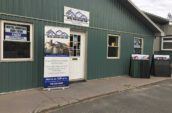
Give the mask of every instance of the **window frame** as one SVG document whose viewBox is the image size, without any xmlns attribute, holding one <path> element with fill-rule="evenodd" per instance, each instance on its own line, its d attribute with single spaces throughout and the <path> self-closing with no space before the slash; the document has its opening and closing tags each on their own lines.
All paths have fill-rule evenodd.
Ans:
<svg viewBox="0 0 172 113">
<path fill-rule="evenodd" d="M 172 43 L 172 36 L 163 36 L 165 37 L 161 37 L 161 50 L 164 51 L 172 51 L 172 49 L 165 49 L 163 48 L 164 44 L 164 42 L 167 42 Z M 171 41 L 166 41 L 162 40 L 165 38 L 171 38 Z"/>
<path fill-rule="evenodd" d="M 141 49 L 141 53 L 140 54 L 143 54 L 143 51 L 144 51 L 144 38 L 140 38 L 140 37 L 134 37 L 134 40 L 136 39 L 141 39 L 142 42 L 142 44 L 140 49 Z M 134 41 L 133 41 L 133 44 L 134 44 Z M 133 46 L 134 46 L 134 45 Z M 135 48 L 134 48 L 135 49 Z M 135 53 L 134 54 L 135 54 Z"/>
<path fill-rule="evenodd" d="M 107 37 L 107 59 L 120 59 L 120 55 L 121 45 L 121 39 L 120 35 L 118 35 L 108 34 Z M 108 55 L 109 41 L 109 37 L 112 36 L 113 37 L 114 35 L 114 38 L 118 37 L 118 48 L 117 46 L 118 50 L 118 56 L 116 57 L 109 57 Z"/>
<path fill-rule="evenodd" d="M 34 28 L 33 24 L 21 22 L 12 21 L 4 20 L 0 20 L 0 62 L 19 62 L 30 61 L 34 61 L 33 53 L 34 51 L 34 40 L 32 39 L 34 39 L 33 35 L 34 37 Z M 24 41 L 26 42 L 20 41 L 10 41 L 13 42 L 18 42 L 23 43 L 27 42 L 30 43 L 30 58 L 4 58 L 4 31 L 5 27 L 3 26 L 6 24 L 12 24 L 21 25 L 25 25 L 30 26 L 30 41 Z"/>
</svg>

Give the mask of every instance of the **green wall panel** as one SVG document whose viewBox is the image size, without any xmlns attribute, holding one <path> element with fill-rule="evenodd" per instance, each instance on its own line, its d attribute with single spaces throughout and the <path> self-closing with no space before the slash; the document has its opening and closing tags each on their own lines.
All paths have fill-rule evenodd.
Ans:
<svg viewBox="0 0 172 113">
<path fill-rule="evenodd" d="M 26 89 L 38 87 L 42 86 L 43 71 L 44 63 L 43 65 L 44 59 L 44 26 L 47 25 L 69 27 L 75 30 L 80 30 L 88 32 L 87 58 L 87 75 L 88 79 L 94 79 L 98 78 L 115 76 L 120 75 L 124 75 L 128 74 L 129 62 L 130 57 L 133 51 L 134 37 L 144 37 L 144 53 L 152 55 L 153 37 L 149 37 L 140 35 L 141 34 L 153 36 L 152 31 L 148 28 L 138 18 L 119 3 L 119 0 L 0 0 L 0 13 L 6 13 L 19 15 L 28 17 L 30 18 L 25 18 L 16 16 L 4 15 L 0 14 L 0 19 L 19 21 L 33 23 L 34 25 L 34 62 L 12 62 L 6 63 L 0 62 L 0 92 L 5 92 Z M 63 24 L 63 18 L 64 6 L 67 6 L 80 9 L 85 10 L 90 12 L 90 27 L 87 28 Z M 107 34 L 119 34 L 121 37 L 121 55 L 120 59 L 113 60 L 107 59 Z M 137 35 L 116 32 L 116 30 L 134 33 L 137 33 Z M 39 20 L 34 18 L 47 19 L 47 21 Z"/>
</svg>

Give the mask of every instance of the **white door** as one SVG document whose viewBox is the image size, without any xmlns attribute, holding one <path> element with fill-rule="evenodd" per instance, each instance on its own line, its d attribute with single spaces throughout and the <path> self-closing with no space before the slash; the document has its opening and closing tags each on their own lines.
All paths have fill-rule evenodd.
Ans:
<svg viewBox="0 0 172 113">
<path fill-rule="evenodd" d="M 85 78 L 85 51 L 86 34 L 81 32 L 71 32 L 70 39 L 70 59 L 69 63 L 70 63 L 69 70 L 70 74 L 69 72 L 69 77 L 70 81 L 84 80 Z"/>
</svg>

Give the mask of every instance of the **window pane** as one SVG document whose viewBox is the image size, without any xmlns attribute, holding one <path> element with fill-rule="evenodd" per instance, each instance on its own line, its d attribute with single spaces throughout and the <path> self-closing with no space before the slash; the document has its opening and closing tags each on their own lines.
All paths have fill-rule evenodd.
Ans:
<svg viewBox="0 0 172 113">
<path fill-rule="evenodd" d="M 5 41 L 4 44 L 4 52 L 3 57 L 6 58 L 30 58 L 30 43 L 18 42 L 11 42 Z"/>
<path fill-rule="evenodd" d="M 163 49 L 172 49 L 172 42 L 164 42 L 163 45 Z"/>
<path fill-rule="evenodd" d="M 73 35 L 71 33 L 70 37 L 70 41 L 73 41 Z"/>
<path fill-rule="evenodd" d="M 118 37 L 116 36 L 109 36 L 109 43 L 108 41 L 109 45 L 110 46 L 118 46 Z"/>
<path fill-rule="evenodd" d="M 74 56 L 74 50 L 70 50 L 70 56 Z"/>
<path fill-rule="evenodd" d="M 114 47 L 108 47 L 108 57 L 118 57 L 118 48 Z"/>
<path fill-rule="evenodd" d="M 13 40 L 26 41 L 30 41 L 30 26 L 28 25 L 20 25 L 8 23 L 5 23 L 4 26 L 4 40 Z"/>
<path fill-rule="evenodd" d="M 78 43 L 78 48 L 76 49 L 80 49 L 80 43 Z"/>
<path fill-rule="evenodd" d="M 78 36 L 78 42 L 82 41 L 81 40 L 81 36 L 79 34 Z"/>
<path fill-rule="evenodd" d="M 73 45 L 73 42 L 70 42 L 70 46 L 72 49 Z"/>
<path fill-rule="evenodd" d="M 73 40 L 74 42 L 78 42 L 78 35 L 74 35 Z"/>
<path fill-rule="evenodd" d="M 172 38 L 163 38 L 164 41 L 172 41 Z"/>
<path fill-rule="evenodd" d="M 80 56 L 80 50 L 75 51 L 77 52 L 77 56 Z"/>
</svg>

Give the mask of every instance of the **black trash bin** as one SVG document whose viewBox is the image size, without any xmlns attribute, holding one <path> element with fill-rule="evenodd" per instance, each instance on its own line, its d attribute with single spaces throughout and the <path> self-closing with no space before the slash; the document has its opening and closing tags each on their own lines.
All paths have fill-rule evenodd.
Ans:
<svg viewBox="0 0 172 113">
<path fill-rule="evenodd" d="M 150 78 L 150 60 L 149 55 L 139 55 L 133 54 L 130 60 L 130 65 L 129 74 L 131 77 L 138 78 Z"/>
<path fill-rule="evenodd" d="M 152 75 L 159 77 L 171 77 L 171 68 L 170 64 L 171 66 L 170 56 L 168 55 L 154 55 L 153 57 L 152 66 L 152 70 L 151 68 Z"/>
</svg>

